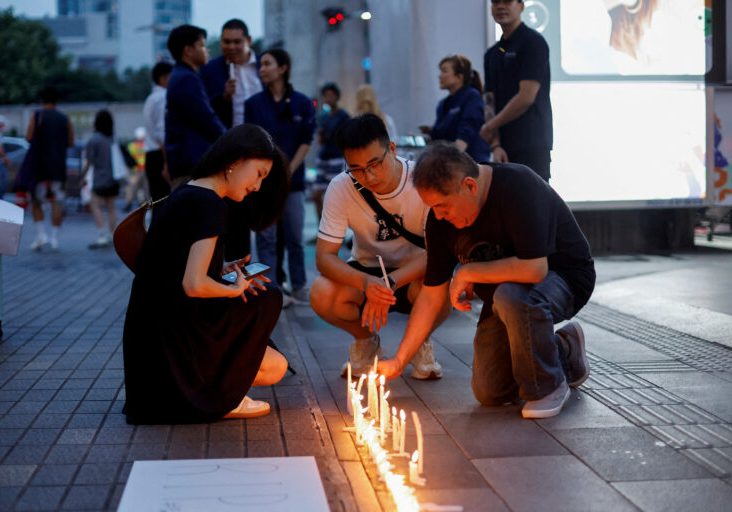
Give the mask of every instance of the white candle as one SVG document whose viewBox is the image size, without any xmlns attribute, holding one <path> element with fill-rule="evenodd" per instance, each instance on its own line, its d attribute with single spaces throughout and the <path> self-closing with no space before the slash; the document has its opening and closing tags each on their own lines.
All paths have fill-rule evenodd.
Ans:
<svg viewBox="0 0 732 512">
<path fill-rule="evenodd" d="M 412 417 L 415 427 L 416 434 L 417 440 L 417 450 L 419 454 L 418 475 L 423 475 L 423 463 L 424 457 L 423 438 L 421 424 L 418 415 L 415 411 L 412 411 Z"/>
<path fill-rule="evenodd" d="M 379 422 L 381 432 L 380 433 L 380 439 L 382 446 L 385 441 L 386 419 L 384 415 L 384 390 L 385 378 L 383 375 L 379 377 L 379 398 L 378 402 Z"/>
<path fill-rule="evenodd" d="M 229 78 L 230 80 L 234 80 L 235 78 L 235 64 L 232 62 L 230 62 L 229 65 Z"/>
<path fill-rule="evenodd" d="M 383 278 L 386 288 L 391 290 L 391 287 L 389 282 L 388 277 L 382 257 L 380 255 L 376 255 L 381 268 Z"/>
<path fill-rule="evenodd" d="M 349 415 L 353 415 L 352 398 L 352 389 L 353 385 L 352 380 L 352 368 L 349 360 L 347 364 L 347 411 Z"/>
<path fill-rule="evenodd" d="M 400 432 L 399 447 L 399 454 L 401 455 L 405 454 L 405 448 L 406 426 L 406 414 L 404 410 L 400 410 L 400 423 L 399 428 Z"/>
<path fill-rule="evenodd" d="M 395 453 L 398 449 L 399 437 L 399 427 L 396 407 L 392 407 L 392 449 Z"/>
<path fill-rule="evenodd" d="M 360 379 L 359 377 L 358 385 L 356 390 L 356 394 L 361 396 L 361 392 L 363 384 L 367 377 L 366 374 L 361 374 Z"/>
<path fill-rule="evenodd" d="M 374 359 L 373 372 L 373 373 L 377 374 L 378 360 L 378 355 L 375 355 Z"/>
<path fill-rule="evenodd" d="M 370 417 L 377 422 L 379 418 L 378 413 L 378 406 L 379 404 L 376 383 L 376 379 L 377 375 L 371 371 L 368 376 L 368 401 L 367 401 Z"/>
<path fill-rule="evenodd" d="M 412 455 L 411 459 L 409 463 L 409 476 L 410 482 L 416 485 L 421 486 L 425 486 L 426 480 L 419 476 L 418 467 L 418 461 L 422 459 L 419 455 L 419 451 L 415 450 Z"/>
<path fill-rule="evenodd" d="M 391 425 L 389 417 L 389 409 L 388 398 L 390 394 L 390 391 L 386 391 L 384 394 L 380 409 L 380 416 L 383 421 L 384 425 L 384 429 L 385 433 L 390 432 L 391 430 Z"/>
</svg>

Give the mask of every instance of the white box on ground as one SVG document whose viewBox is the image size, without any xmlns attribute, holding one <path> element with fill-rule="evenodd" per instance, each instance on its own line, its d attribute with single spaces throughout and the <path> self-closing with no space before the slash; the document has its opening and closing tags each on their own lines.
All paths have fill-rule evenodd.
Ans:
<svg viewBox="0 0 732 512">
<path fill-rule="evenodd" d="M 0 254 L 5 255 L 16 255 L 19 248 L 21 231 L 23 223 L 23 209 L 7 201 L 0 200 Z"/>
<path fill-rule="evenodd" d="M 148 461 L 135 461 L 118 508 L 118 512 L 191 512 L 246 511 L 289 512 L 295 510 L 302 512 L 327 512 L 329 508 L 317 466 L 314 457 L 279 457 L 275 458 L 248 458 Z"/>
</svg>

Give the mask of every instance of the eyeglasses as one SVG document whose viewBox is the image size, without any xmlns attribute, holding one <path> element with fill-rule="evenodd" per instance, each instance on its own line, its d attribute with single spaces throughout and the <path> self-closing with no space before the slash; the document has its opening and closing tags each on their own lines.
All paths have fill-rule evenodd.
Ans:
<svg viewBox="0 0 732 512">
<path fill-rule="evenodd" d="M 521 0 L 491 0 L 491 4 L 510 4 L 514 2 L 515 1 L 521 2 Z"/>
<path fill-rule="evenodd" d="M 367 173 L 373 176 L 375 175 L 374 168 L 381 165 L 384 161 L 388 153 L 389 147 L 387 146 L 382 157 L 377 160 L 372 162 L 361 168 L 347 168 L 345 172 L 357 179 L 364 178 Z"/>
</svg>

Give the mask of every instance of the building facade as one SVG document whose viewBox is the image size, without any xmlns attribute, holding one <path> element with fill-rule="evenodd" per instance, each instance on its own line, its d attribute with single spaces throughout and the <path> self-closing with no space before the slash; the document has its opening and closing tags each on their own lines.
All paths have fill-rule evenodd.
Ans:
<svg viewBox="0 0 732 512">
<path fill-rule="evenodd" d="M 57 0 L 58 18 L 46 18 L 42 20 L 52 31 L 60 44 L 62 53 L 72 55 L 74 66 L 103 72 L 113 70 L 121 73 L 128 68 L 136 69 L 142 66 L 151 66 L 159 60 L 169 58 L 166 46 L 168 33 L 174 26 L 191 22 L 191 0 Z"/>
</svg>

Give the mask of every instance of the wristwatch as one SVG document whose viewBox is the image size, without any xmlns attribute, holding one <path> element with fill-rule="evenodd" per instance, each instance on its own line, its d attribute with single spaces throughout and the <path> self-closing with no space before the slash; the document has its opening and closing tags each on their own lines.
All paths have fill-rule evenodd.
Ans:
<svg viewBox="0 0 732 512">
<path fill-rule="evenodd" d="M 387 279 L 391 290 L 396 290 L 396 282 L 392 276 L 391 275 L 387 275 Z"/>
</svg>

